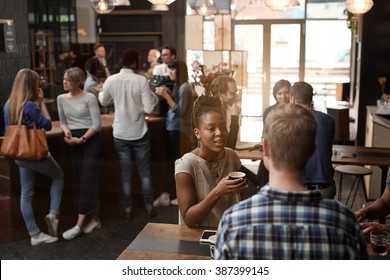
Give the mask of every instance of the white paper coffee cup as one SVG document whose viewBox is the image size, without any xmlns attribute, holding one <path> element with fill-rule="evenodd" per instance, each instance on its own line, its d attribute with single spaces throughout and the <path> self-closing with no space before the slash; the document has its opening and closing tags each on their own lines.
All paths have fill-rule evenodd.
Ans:
<svg viewBox="0 0 390 280">
<path fill-rule="evenodd" d="M 241 178 L 244 179 L 246 178 L 246 174 L 243 172 L 237 171 L 233 171 L 235 172 L 230 172 L 228 176 L 229 176 L 229 180 L 233 180 Z"/>
</svg>

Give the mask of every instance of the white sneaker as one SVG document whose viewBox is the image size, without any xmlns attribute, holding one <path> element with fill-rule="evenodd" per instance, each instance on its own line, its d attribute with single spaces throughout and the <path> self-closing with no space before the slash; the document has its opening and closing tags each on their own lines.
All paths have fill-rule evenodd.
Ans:
<svg viewBox="0 0 390 280">
<path fill-rule="evenodd" d="M 170 204 L 170 197 L 169 193 L 163 192 L 155 201 L 154 199 L 153 205 L 154 207 L 163 206 L 169 206 Z"/>
<path fill-rule="evenodd" d="M 81 230 L 85 233 L 90 233 L 96 229 L 98 229 L 102 226 L 101 225 L 100 221 L 96 219 L 93 219 Z"/>
<path fill-rule="evenodd" d="M 58 236 L 57 233 L 58 226 L 59 220 L 56 216 L 52 214 L 48 214 L 47 216 L 46 214 L 45 220 L 46 222 L 49 235 L 56 237 Z"/>
<path fill-rule="evenodd" d="M 58 237 L 54 237 L 50 235 L 46 234 L 42 232 L 40 232 L 37 238 L 31 238 L 31 245 L 33 246 L 42 244 L 46 244 L 56 242 L 58 239 Z"/>
<path fill-rule="evenodd" d="M 63 233 L 62 235 L 64 239 L 69 240 L 73 239 L 81 234 L 82 232 L 79 226 L 77 225 L 68 230 Z"/>
<path fill-rule="evenodd" d="M 177 198 L 170 201 L 171 206 L 172 205 L 178 205 L 178 203 Z"/>
</svg>

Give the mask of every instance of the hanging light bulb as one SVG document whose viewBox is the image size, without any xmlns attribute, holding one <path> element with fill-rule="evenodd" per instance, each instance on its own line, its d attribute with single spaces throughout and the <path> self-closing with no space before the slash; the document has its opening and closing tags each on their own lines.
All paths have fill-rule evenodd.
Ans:
<svg viewBox="0 0 390 280">
<path fill-rule="evenodd" d="M 363 14 L 367 12 L 371 9 L 374 4 L 375 3 L 371 0 L 346 0 L 346 7 L 349 12 L 356 15 Z"/>
<path fill-rule="evenodd" d="M 274 11 L 281 11 L 288 7 L 291 4 L 292 0 L 264 0 L 267 7 Z"/>
<path fill-rule="evenodd" d="M 214 0 L 197 0 L 195 3 L 194 7 L 197 13 L 200 15 L 204 16 L 216 14 L 217 11 L 216 6 Z"/>
<path fill-rule="evenodd" d="M 176 0 L 147 0 L 153 4 L 151 8 L 151 10 L 156 11 L 168 11 L 169 9 L 168 5 L 169 5 L 175 1 Z"/>
<path fill-rule="evenodd" d="M 96 13 L 101 14 L 107 14 L 113 11 L 116 5 L 117 5 L 117 1 L 115 0 L 89 0 L 90 2 L 91 7 L 95 10 Z"/>
</svg>

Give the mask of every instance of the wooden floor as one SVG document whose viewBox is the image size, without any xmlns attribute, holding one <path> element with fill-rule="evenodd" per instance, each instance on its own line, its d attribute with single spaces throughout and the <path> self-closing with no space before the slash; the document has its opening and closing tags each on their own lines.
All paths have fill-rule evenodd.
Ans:
<svg viewBox="0 0 390 280">
<path fill-rule="evenodd" d="M 0 244 L 0 260 L 39 260 L 43 259 L 52 260 L 115 260 L 139 233 L 148 221 L 144 209 L 137 209 L 137 216 L 132 222 L 126 223 L 119 217 L 102 217 L 102 228 L 89 234 L 85 234 L 71 241 L 66 241 L 61 238 L 59 242 L 37 246 L 31 246 L 29 238 L 16 242 L 4 244 Z M 157 214 L 150 222 L 163 223 L 177 223 L 178 217 L 178 210 L 177 206 L 170 206 L 166 207 L 160 207 L 156 208 Z M 364 202 L 364 196 L 360 188 L 353 209 L 355 210 L 360 208 Z M 352 178 L 345 176 L 343 180 L 348 187 L 352 182 Z M 350 188 L 344 187 L 342 194 L 344 202 Z M 335 178 L 337 184 L 338 182 L 338 177 L 336 173 Z"/>
</svg>

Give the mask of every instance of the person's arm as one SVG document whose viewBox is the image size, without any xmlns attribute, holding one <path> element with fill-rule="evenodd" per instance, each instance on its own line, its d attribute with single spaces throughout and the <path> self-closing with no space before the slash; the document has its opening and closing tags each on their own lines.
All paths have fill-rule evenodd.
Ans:
<svg viewBox="0 0 390 280">
<path fill-rule="evenodd" d="M 88 102 L 89 106 L 88 105 L 90 116 L 91 116 L 92 124 L 90 129 L 94 130 L 92 134 L 84 135 L 87 139 L 88 137 L 86 136 L 93 136 L 93 134 L 101 130 L 101 116 L 99 107 L 98 102 L 95 97 L 91 95 Z"/>
<path fill-rule="evenodd" d="M 380 219 L 384 217 L 388 214 L 390 213 L 390 189 L 386 188 L 382 196 L 378 199 L 371 205 L 367 208 L 363 209 L 359 209 L 359 210 L 355 212 L 355 216 L 360 223 L 366 219 L 370 219 L 373 220 Z"/>
<path fill-rule="evenodd" d="M 102 106 L 107 106 L 111 103 L 112 99 L 111 94 L 111 82 L 108 78 L 103 85 L 103 91 L 99 92 L 98 100 Z"/>
<path fill-rule="evenodd" d="M 33 101 L 33 103 L 29 103 L 29 110 L 30 118 L 35 122 L 37 127 L 42 128 L 48 131 L 52 129 L 52 124 L 50 115 L 48 110 L 44 101 L 44 96 L 43 92 L 41 88 L 39 88 L 36 100 Z"/>
<path fill-rule="evenodd" d="M 146 79 L 146 78 L 143 77 L 144 79 L 141 84 L 141 93 L 142 103 L 144 108 L 144 112 L 147 114 L 150 114 L 153 110 L 155 105 L 153 99 L 152 94 L 153 94 L 150 88 L 149 84 Z"/>
<path fill-rule="evenodd" d="M 176 174 L 175 178 L 176 180 L 176 189 L 179 208 L 182 217 L 185 223 L 188 227 L 192 227 L 199 223 L 204 218 L 210 213 L 212 209 L 220 198 L 225 195 L 239 193 L 246 187 L 246 182 L 242 179 L 232 180 L 228 180 L 228 177 L 224 177 L 210 192 L 203 200 L 198 202 L 197 199 L 196 188 L 192 176 L 187 173 L 182 172 Z"/>
<path fill-rule="evenodd" d="M 175 111 L 180 108 L 179 107 L 175 102 L 171 96 L 171 91 L 164 85 L 161 86 L 156 88 L 155 90 L 156 94 L 166 99 L 167 103 L 172 111 Z"/>
<path fill-rule="evenodd" d="M 64 133 L 64 139 L 72 137 L 72 135 L 67 123 L 65 114 L 63 108 L 63 99 L 62 101 L 63 96 L 61 95 L 60 94 L 57 98 L 57 104 L 58 112 L 60 123 L 60 127 L 61 129 Z"/>
</svg>

